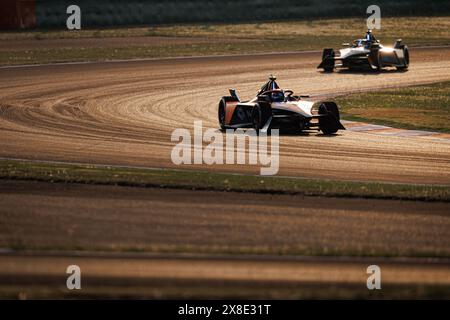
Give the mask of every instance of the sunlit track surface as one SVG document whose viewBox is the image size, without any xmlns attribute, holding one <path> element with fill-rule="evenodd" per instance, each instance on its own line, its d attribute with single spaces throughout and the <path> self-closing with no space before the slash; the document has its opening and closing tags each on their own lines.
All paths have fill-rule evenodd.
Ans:
<svg viewBox="0 0 450 320">
<path fill-rule="evenodd" d="M 192 129 L 194 120 L 202 120 L 204 127 L 217 128 L 217 101 L 230 87 L 237 88 L 241 98 L 250 98 L 271 73 L 277 75 L 279 84 L 300 93 L 309 93 L 316 97 L 349 92 L 433 82 L 450 79 L 450 49 L 411 49 L 412 64 L 409 72 L 355 73 L 342 72 L 325 75 L 315 68 L 320 58 L 320 53 L 311 53 L 184 59 L 105 63 L 55 65 L 5 69 L 0 69 L 0 157 L 157 167 L 175 167 L 170 160 L 171 150 L 175 143 L 170 141 L 172 131 L 176 128 Z M 447 139 L 436 139 L 404 135 L 392 135 L 373 132 L 346 130 L 332 137 L 315 134 L 280 137 L 280 174 L 305 177 L 420 183 L 450 184 L 450 145 Z M 189 168 L 230 172 L 259 173 L 259 167 L 238 165 L 209 166 L 183 166 Z"/>
<path fill-rule="evenodd" d="M 449 143 L 450 143 L 450 134 L 444 133 L 434 132 L 419 130 L 414 130 L 400 129 L 382 125 L 371 124 L 360 122 L 341 120 L 341 122 L 346 128 L 348 130 L 356 132 L 367 132 L 375 134 L 382 135 L 404 137 L 420 137 L 434 139 L 440 139 Z"/>
</svg>

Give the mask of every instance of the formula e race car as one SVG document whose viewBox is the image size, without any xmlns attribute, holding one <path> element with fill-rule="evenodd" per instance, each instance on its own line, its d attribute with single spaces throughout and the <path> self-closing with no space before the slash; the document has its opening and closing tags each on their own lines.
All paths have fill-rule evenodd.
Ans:
<svg viewBox="0 0 450 320">
<path fill-rule="evenodd" d="M 380 70 L 384 67 L 395 67 L 399 70 L 406 70 L 409 65 L 409 54 L 408 47 L 402 43 L 401 39 L 396 40 L 393 47 L 385 47 L 375 38 L 370 30 L 368 30 L 364 39 L 357 39 L 351 44 L 342 44 L 349 46 L 336 52 L 332 49 L 323 49 L 322 61 L 318 67 L 326 72 L 332 72 L 335 67 L 340 67 L 352 69 L 365 69 Z"/>
<path fill-rule="evenodd" d="M 314 130 L 321 131 L 325 134 L 331 134 L 335 133 L 340 129 L 345 129 L 340 120 L 339 110 L 337 106 L 334 102 L 315 102 L 304 100 L 309 95 L 294 95 L 292 90 L 282 90 L 276 82 L 276 78 L 271 76 L 266 84 L 264 84 L 253 99 L 249 101 L 241 101 L 235 90 L 229 89 L 230 96 L 225 96 L 221 98 L 218 107 L 218 118 L 221 129 L 254 128 L 257 133 L 262 132 L 268 132 L 271 128 L 292 129 L 301 131 L 306 130 Z"/>
</svg>

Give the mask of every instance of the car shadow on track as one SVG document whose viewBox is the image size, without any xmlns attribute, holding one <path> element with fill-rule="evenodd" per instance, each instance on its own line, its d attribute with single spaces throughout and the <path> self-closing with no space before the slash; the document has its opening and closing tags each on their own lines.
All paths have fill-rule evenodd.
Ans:
<svg viewBox="0 0 450 320">
<path fill-rule="evenodd" d="M 362 70 L 352 69 L 340 69 L 333 72 L 319 71 L 322 74 L 349 74 L 368 75 L 375 75 L 373 76 L 385 74 L 404 73 L 408 71 L 409 70 L 399 70 L 395 68 L 386 68 L 388 69 L 376 70 L 368 70 L 360 69 Z"/>
<path fill-rule="evenodd" d="M 338 133 L 332 134 L 325 134 L 321 132 L 308 132 L 295 130 L 283 129 L 279 129 L 279 136 L 300 137 L 315 137 L 330 138 L 339 136 L 342 135 Z M 219 129 L 218 128 L 216 132 L 220 132 L 225 135 L 227 134 L 227 133 Z M 242 129 L 241 129 L 244 133 L 246 131 Z M 270 136 L 270 132 L 268 135 Z"/>
<path fill-rule="evenodd" d="M 339 132 L 334 134 L 325 134 L 320 131 L 300 131 L 293 129 L 279 129 L 279 135 L 282 136 L 303 137 L 322 137 L 329 138 L 336 137 L 341 135 Z"/>
</svg>

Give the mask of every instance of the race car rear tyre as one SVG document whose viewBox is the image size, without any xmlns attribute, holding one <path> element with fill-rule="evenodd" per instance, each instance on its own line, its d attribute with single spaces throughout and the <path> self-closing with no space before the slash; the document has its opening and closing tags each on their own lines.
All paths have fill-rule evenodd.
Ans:
<svg viewBox="0 0 450 320">
<path fill-rule="evenodd" d="M 403 47 L 404 65 L 402 66 L 398 66 L 397 69 L 400 70 L 407 70 L 409 66 L 409 50 L 407 46 L 405 44 Z"/>
<path fill-rule="evenodd" d="M 230 102 L 239 102 L 239 100 L 232 96 L 223 96 L 220 101 L 218 107 L 218 120 L 220 127 L 222 131 L 226 129 L 226 121 L 225 123 L 226 115 L 227 103 Z"/>
<path fill-rule="evenodd" d="M 324 49 L 323 51 L 322 58 L 323 70 L 326 72 L 332 72 L 334 71 L 335 63 L 334 59 L 335 55 L 335 53 L 333 49 Z"/>
<path fill-rule="evenodd" d="M 225 99 L 221 99 L 220 103 L 219 101 L 218 112 L 218 117 L 219 123 L 221 130 L 225 130 L 226 129 L 225 120 L 225 111 L 226 103 Z"/>
<path fill-rule="evenodd" d="M 328 115 L 319 118 L 319 127 L 322 132 L 327 135 L 336 133 L 340 127 L 340 116 L 338 108 L 335 103 L 322 103 L 319 107 L 319 115 Z"/>
<path fill-rule="evenodd" d="M 270 104 L 262 103 L 256 103 L 252 110 L 252 119 L 253 127 L 255 130 L 258 135 L 260 133 L 259 132 L 264 126 L 272 115 Z"/>
</svg>

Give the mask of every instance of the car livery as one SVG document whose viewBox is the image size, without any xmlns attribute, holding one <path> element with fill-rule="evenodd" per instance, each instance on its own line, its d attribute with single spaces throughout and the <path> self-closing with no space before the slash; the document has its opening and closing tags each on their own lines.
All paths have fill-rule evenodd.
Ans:
<svg viewBox="0 0 450 320">
<path fill-rule="evenodd" d="M 407 46 L 402 43 L 402 39 L 396 40 L 393 47 L 387 47 L 382 45 L 379 40 L 375 38 L 369 29 L 364 39 L 360 39 L 354 40 L 352 44 L 343 44 L 349 47 L 336 51 L 333 49 L 323 49 L 322 60 L 318 67 L 326 72 L 331 72 L 336 68 L 365 69 L 380 70 L 385 67 L 395 67 L 399 70 L 407 70 L 409 66 L 409 51 Z"/>
<path fill-rule="evenodd" d="M 276 78 L 271 76 L 266 84 L 263 85 L 254 98 L 248 101 L 241 101 L 239 97 L 234 89 L 229 89 L 230 95 L 222 97 L 219 102 L 218 109 L 218 118 L 221 129 L 253 128 L 258 132 L 268 132 L 271 128 L 292 129 L 300 131 L 311 130 L 321 131 L 325 134 L 333 134 L 341 129 L 345 129 L 340 120 L 339 110 L 336 104 L 330 101 L 320 102 L 305 100 L 310 95 L 294 95 L 293 90 L 284 90 L 280 88 L 276 82 Z"/>
</svg>

